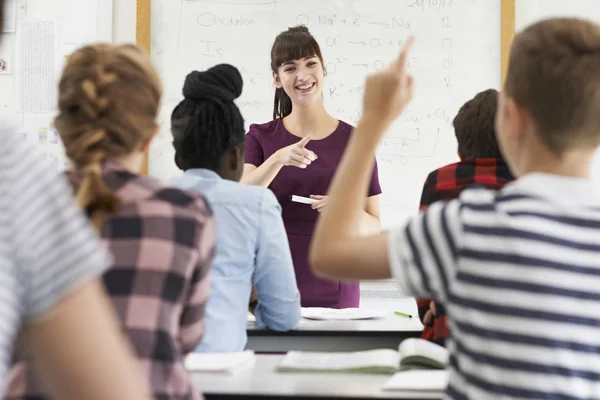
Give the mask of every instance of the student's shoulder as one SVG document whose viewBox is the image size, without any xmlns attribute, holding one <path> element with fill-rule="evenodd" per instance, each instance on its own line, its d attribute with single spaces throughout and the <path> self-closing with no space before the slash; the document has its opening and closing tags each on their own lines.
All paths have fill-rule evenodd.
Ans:
<svg viewBox="0 0 600 400">
<path fill-rule="evenodd" d="M 474 184 L 463 189 L 458 197 L 458 201 L 460 202 L 462 208 L 482 210 L 490 211 L 494 208 L 498 198 L 502 196 L 503 190 L 498 191 L 498 190 L 491 189 L 481 184 Z"/>
<path fill-rule="evenodd" d="M 157 178 L 146 175 L 142 175 L 137 178 L 137 186 L 142 187 L 147 190 L 148 195 L 138 201 L 138 204 L 147 204 L 149 207 L 157 212 L 161 209 L 176 218 L 186 217 L 195 219 L 201 222 L 212 216 L 212 211 L 206 198 L 201 194 L 192 190 L 188 190 L 175 187 Z"/>
<path fill-rule="evenodd" d="M 221 190 L 221 199 L 225 198 L 229 199 L 229 203 L 234 202 L 239 204 L 259 211 L 262 208 L 272 206 L 279 206 L 276 197 L 270 189 L 258 186 L 247 185 L 231 181 L 224 181 Z"/>
</svg>

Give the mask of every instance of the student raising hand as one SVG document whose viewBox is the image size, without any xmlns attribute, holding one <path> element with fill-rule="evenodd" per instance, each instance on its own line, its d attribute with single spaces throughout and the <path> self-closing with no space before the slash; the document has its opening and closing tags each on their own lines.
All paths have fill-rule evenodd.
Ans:
<svg viewBox="0 0 600 400">
<path fill-rule="evenodd" d="M 372 170 L 370 155 L 374 153 L 379 142 L 388 127 L 399 115 L 412 98 L 413 88 L 413 80 L 406 70 L 407 55 L 414 40 L 410 38 L 398 58 L 385 69 L 368 77 L 366 81 L 363 105 L 363 116 L 352 136 L 329 191 L 327 199 L 327 212 L 321 214 L 310 250 L 310 258 L 311 266 L 316 274 L 329 278 L 360 279 L 383 279 L 391 277 L 387 247 L 387 234 L 378 234 L 370 236 L 355 234 L 360 231 L 360 218 L 365 192 Z"/>
</svg>

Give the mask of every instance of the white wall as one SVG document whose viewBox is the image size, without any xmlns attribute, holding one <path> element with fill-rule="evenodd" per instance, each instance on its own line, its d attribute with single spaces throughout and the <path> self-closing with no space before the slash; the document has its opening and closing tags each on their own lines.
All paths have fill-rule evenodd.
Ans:
<svg viewBox="0 0 600 400">
<path fill-rule="evenodd" d="M 545 18 L 556 17 L 572 17 L 591 18 L 600 23 L 600 0 L 516 0 L 516 8 L 515 25 L 517 32 L 530 24 Z M 600 148 L 596 154 L 591 170 L 592 178 L 600 185 Z"/>
<path fill-rule="evenodd" d="M 136 0 L 113 0 L 113 41 L 117 43 L 130 42 L 135 42 L 136 36 Z"/>
</svg>

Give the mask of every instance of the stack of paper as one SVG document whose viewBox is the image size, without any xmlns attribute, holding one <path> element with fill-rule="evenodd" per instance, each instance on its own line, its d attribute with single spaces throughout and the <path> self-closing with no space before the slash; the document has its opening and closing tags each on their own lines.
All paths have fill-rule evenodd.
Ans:
<svg viewBox="0 0 600 400">
<path fill-rule="evenodd" d="M 254 352 L 250 350 L 246 350 L 246 351 L 234 353 L 192 353 L 187 356 L 185 360 L 185 366 L 188 371 L 195 372 L 209 372 L 228 373 L 254 360 L 255 356 Z"/>
<path fill-rule="evenodd" d="M 411 370 L 399 372 L 392 376 L 383 386 L 383 390 L 394 391 L 421 391 L 444 392 L 448 384 L 449 374 L 447 370 Z"/>
<path fill-rule="evenodd" d="M 287 353 L 276 370 L 282 372 L 350 372 L 380 374 L 391 374 L 399 370 L 399 353 L 390 349 L 380 349 L 376 350 L 344 353 L 309 352 L 291 351 Z"/>
<path fill-rule="evenodd" d="M 306 319 L 319 320 L 355 320 L 374 319 L 385 318 L 386 313 L 383 311 L 375 310 L 364 308 L 354 308 L 336 309 L 312 307 L 314 308 L 301 308 L 301 316 Z"/>
</svg>

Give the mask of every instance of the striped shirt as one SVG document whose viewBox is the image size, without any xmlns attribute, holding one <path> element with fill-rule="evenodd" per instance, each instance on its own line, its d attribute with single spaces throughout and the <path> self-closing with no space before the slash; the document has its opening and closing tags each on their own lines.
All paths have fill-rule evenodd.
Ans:
<svg viewBox="0 0 600 400">
<path fill-rule="evenodd" d="M 98 237 L 88 225 L 86 217 L 75 207 L 71 189 L 65 179 L 55 175 L 34 148 L 22 139 L 5 132 L 0 134 L 0 335 L 0 396 L 5 392 L 5 378 L 18 331 L 23 323 L 35 322 L 46 315 L 71 291 L 80 286 L 83 282 L 100 276 L 109 264 L 109 258 L 100 250 Z"/>
<path fill-rule="evenodd" d="M 600 399 L 600 194 L 590 181 L 540 174 L 530 174 L 496 192 L 482 189 L 466 189 L 456 201 L 436 203 L 402 229 L 394 230 L 389 237 L 390 258 L 393 274 L 405 291 L 415 296 L 432 296 L 446 305 L 450 321 L 450 381 L 446 397 L 454 399 Z"/>
</svg>

